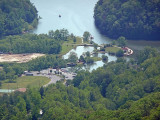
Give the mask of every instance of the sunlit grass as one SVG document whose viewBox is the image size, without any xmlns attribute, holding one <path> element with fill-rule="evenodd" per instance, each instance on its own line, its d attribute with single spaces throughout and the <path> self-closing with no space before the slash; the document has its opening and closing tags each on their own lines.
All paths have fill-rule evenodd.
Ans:
<svg viewBox="0 0 160 120">
<path fill-rule="evenodd" d="M 107 52 L 115 53 L 119 51 L 121 48 L 115 47 L 106 47 L 105 50 Z"/>
<path fill-rule="evenodd" d="M 82 39 L 79 37 L 77 37 L 76 40 L 75 44 L 72 39 L 69 38 L 67 42 L 66 40 L 62 45 L 62 50 L 60 54 L 63 55 L 67 53 L 72 49 L 76 47 L 77 47 L 78 44 L 82 44 Z"/>
<path fill-rule="evenodd" d="M 35 87 L 40 87 L 48 83 L 50 80 L 49 78 L 41 76 L 22 76 L 24 77 L 20 77 L 15 80 L 17 82 L 15 83 L 5 83 L 5 81 L 3 81 L 1 88 L 2 89 L 15 89 L 20 88 Z"/>
</svg>

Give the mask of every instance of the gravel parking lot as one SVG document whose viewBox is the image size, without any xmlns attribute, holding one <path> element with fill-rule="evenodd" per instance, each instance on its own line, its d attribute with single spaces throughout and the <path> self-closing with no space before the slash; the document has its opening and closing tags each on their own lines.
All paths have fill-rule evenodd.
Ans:
<svg viewBox="0 0 160 120">
<path fill-rule="evenodd" d="M 61 80 L 62 79 L 69 80 L 73 80 L 74 78 L 77 74 L 75 73 L 69 72 L 67 68 L 60 69 L 56 70 L 58 69 L 52 69 L 48 68 L 50 69 L 41 70 L 40 72 L 36 71 L 33 71 L 29 72 L 30 76 L 32 73 L 32 76 L 44 76 L 50 78 L 51 80 L 48 84 L 44 85 L 44 87 L 48 86 L 50 84 L 56 83 L 56 82 Z M 24 73 L 27 75 L 29 73 Z"/>
</svg>

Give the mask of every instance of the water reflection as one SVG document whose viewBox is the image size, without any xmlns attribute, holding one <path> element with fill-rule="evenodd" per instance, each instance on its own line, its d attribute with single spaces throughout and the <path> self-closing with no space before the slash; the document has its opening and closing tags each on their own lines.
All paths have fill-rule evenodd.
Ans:
<svg viewBox="0 0 160 120">
<path fill-rule="evenodd" d="M 75 52 L 77 55 L 79 59 L 81 55 L 85 52 L 90 51 L 88 52 L 93 52 L 94 48 L 93 47 L 83 46 L 79 46 L 75 49 L 73 49 L 67 53 L 67 54 L 63 56 L 64 59 L 68 59 L 69 56 L 71 52 Z M 81 68 L 83 69 L 91 71 L 94 69 L 98 69 L 96 68 L 101 67 L 106 63 L 104 62 L 101 60 L 102 61 L 97 61 L 92 64 L 86 64 Z M 112 56 L 107 53 L 103 54 L 101 53 L 97 53 L 99 54 L 94 54 L 91 56 L 102 57 L 102 55 L 104 55 L 108 56 L 108 62 L 115 61 L 117 60 L 117 57 L 116 56 Z"/>
<path fill-rule="evenodd" d="M 78 58 L 80 58 L 81 55 L 85 52 L 90 51 L 88 52 L 93 52 L 94 48 L 93 47 L 83 46 L 79 46 L 74 49 L 70 50 L 67 54 L 63 56 L 64 59 L 68 59 L 69 56 L 71 52 L 75 52 L 76 53 Z"/>
</svg>

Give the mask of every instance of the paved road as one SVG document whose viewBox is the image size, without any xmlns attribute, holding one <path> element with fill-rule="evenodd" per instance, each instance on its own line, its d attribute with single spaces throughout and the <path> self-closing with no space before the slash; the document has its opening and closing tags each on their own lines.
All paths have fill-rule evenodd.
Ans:
<svg viewBox="0 0 160 120">
<path fill-rule="evenodd" d="M 56 75 L 49 75 L 49 78 L 52 80 L 47 84 L 43 86 L 46 87 L 50 84 L 56 83 L 57 81 L 61 80 L 61 77 L 60 77 Z"/>
</svg>

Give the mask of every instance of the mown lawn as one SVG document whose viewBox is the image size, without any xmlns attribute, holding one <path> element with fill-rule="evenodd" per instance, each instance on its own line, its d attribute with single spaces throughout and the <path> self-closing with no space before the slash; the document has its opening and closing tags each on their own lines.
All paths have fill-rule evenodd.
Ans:
<svg viewBox="0 0 160 120">
<path fill-rule="evenodd" d="M 121 48 L 115 47 L 106 47 L 105 50 L 107 52 L 115 53 L 119 51 Z"/>
<path fill-rule="evenodd" d="M 69 51 L 77 46 L 76 44 L 82 44 L 82 41 L 80 37 L 75 38 L 78 40 L 74 43 L 72 39 L 71 41 L 70 37 L 67 42 L 66 40 L 62 45 L 62 50 L 60 54 L 63 55 L 69 52 Z"/>
<path fill-rule="evenodd" d="M 24 77 L 20 77 L 15 80 L 17 82 L 15 83 L 5 83 L 5 81 L 2 82 L 1 90 L 2 89 L 15 89 L 20 88 L 35 87 L 40 87 L 48 83 L 50 80 L 49 78 L 41 76 L 22 76 Z"/>
<path fill-rule="evenodd" d="M 82 42 L 82 38 L 78 37 L 76 37 L 76 42 L 75 42 L 70 38 L 69 37 L 67 42 L 66 40 L 65 43 L 72 44 L 81 44 Z"/>
<path fill-rule="evenodd" d="M 64 43 L 63 43 L 61 52 L 60 53 L 61 55 L 65 55 L 67 53 L 76 46 L 72 45 L 68 45 Z"/>
</svg>

